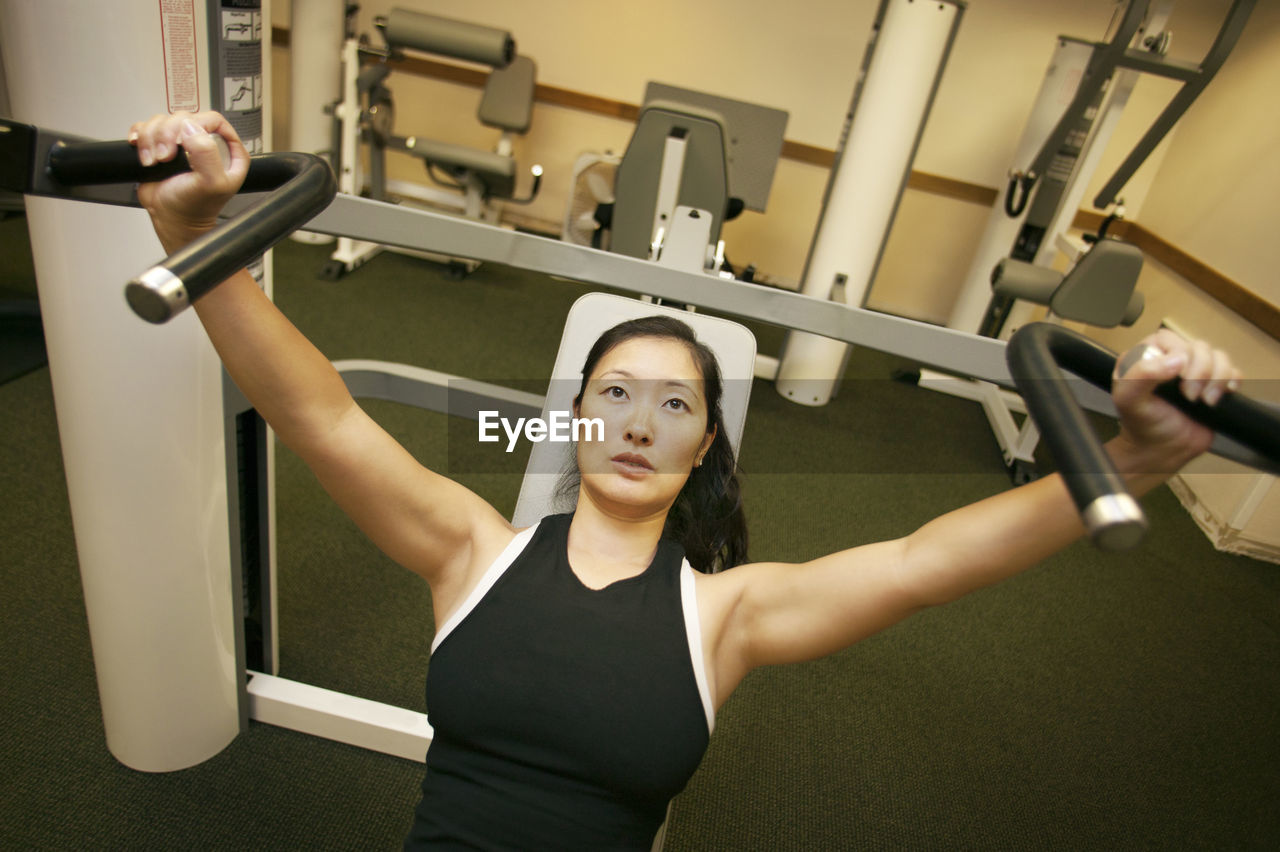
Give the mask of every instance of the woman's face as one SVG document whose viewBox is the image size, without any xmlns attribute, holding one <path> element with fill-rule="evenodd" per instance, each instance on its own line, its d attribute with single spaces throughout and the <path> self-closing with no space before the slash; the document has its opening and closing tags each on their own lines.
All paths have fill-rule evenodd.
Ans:
<svg viewBox="0 0 1280 852">
<path fill-rule="evenodd" d="M 584 389 L 576 416 L 587 419 L 599 418 L 604 424 L 602 441 L 581 441 L 578 445 L 578 462 L 582 480 L 582 493 L 612 515 L 641 516 L 669 510 L 695 464 L 700 461 L 715 436 L 707 431 L 708 414 L 703 378 L 687 346 L 675 339 L 639 336 L 619 343 L 599 360 Z"/>
</svg>

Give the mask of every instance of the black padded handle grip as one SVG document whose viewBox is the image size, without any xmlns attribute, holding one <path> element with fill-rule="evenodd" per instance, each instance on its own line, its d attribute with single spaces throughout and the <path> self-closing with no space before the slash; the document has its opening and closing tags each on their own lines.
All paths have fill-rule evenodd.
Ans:
<svg viewBox="0 0 1280 852">
<path fill-rule="evenodd" d="M 1101 548 L 1115 550 L 1134 546 L 1146 528 L 1145 516 L 1131 497 L 1065 381 L 1063 369 L 1103 389 L 1110 390 L 1116 363 L 1116 353 L 1063 326 L 1034 322 L 1017 330 L 1005 351 L 1011 375 L 1045 441 L 1057 461 L 1064 480 L 1094 542 Z M 1262 404 L 1240 394 L 1227 392 L 1215 406 L 1189 401 L 1180 391 L 1176 380 L 1159 385 L 1155 393 L 1197 421 L 1233 439 L 1267 459 L 1280 463 L 1280 416 Z"/>
<path fill-rule="evenodd" d="M 158 181 L 191 169 L 185 151 L 180 147 L 172 160 L 142 167 L 135 147 L 127 142 L 108 141 L 104 142 L 60 142 L 50 147 L 46 167 L 50 177 L 58 183 L 68 186 L 81 186 Z M 225 141 L 215 135 L 226 168 L 229 164 L 229 156 Z"/>
<path fill-rule="evenodd" d="M 164 323 L 326 208 L 336 194 L 336 182 L 328 163 L 316 155 L 288 152 L 253 156 L 241 193 L 268 192 L 266 196 L 126 284 L 127 301 L 138 316 L 152 323 Z M 48 168 L 51 177 L 66 186 L 157 181 L 191 169 L 182 151 L 171 161 L 142 167 L 135 147 L 124 140 L 107 142 L 80 142 L 56 145 L 50 150 Z"/>
</svg>

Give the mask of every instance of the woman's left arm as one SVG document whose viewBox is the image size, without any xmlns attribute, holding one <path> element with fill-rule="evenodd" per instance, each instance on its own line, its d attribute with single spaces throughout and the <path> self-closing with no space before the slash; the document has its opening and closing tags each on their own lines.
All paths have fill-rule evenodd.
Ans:
<svg viewBox="0 0 1280 852">
<path fill-rule="evenodd" d="M 1028 569 L 1083 536 L 1084 530 L 1063 480 L 1055 474 L 943 515 L 904 538 L 850 549 L 797 565 L 766 563 L 743 566 L 713 578 L 726 581 L 715 598 L 722 602 L 715 623 L 721 627 L 711 652 L 722 699 L 752 666 L 813 659 L 842 649 L 927 607 L 944 603 Z M 1156 385 L 1179 376 L 1185 396 L 1213 404 L 1240 379 L 1226 354 L 1163 331 L 1145 340 L 1164 354 L 1142 359 L 1114 383 L 1113 396 L 1121 416 L 1121 431 L 1106 448 L 1133 495 L 1146 494 L 1208 447 L 1213 434 L 1152 394 Z"/>
</svg>

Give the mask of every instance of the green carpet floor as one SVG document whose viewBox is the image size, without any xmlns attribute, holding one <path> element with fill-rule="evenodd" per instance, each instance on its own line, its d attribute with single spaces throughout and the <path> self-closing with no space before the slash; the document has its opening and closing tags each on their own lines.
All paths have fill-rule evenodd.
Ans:
<svg viewBox="0 0 1280 852">
<path fill-rule="evenodd" d="M 667 850 L 1014 849 L 1275 849 L 1280 841 L 1280 567 L 1215 552 L 1164 488 L 1146 500 L 1154 531 L 1136 553 L 1103 556 L 1082 543 L 1010 582 L 925 613 L 842 653 L 814 663 L 755 671 L 721 712 L 709 755 L 673 808 Z M 149 776 L 121 766 L 105 748 L 47 367 L 0 386 L 0 583 L 0 766 L 0 849 L 397 849 L 417 795 L 421 765 L 255 723 L 213 760 L 181 772 Z M 905 533 L 943 511 L 1009 487 L 979 407 L 889 380 L 901 360 L 857 349 L 838 399 L 823 409 L 806 409 L 782 401 L 767 383 L 755 385 L 742 455 L 755 558 L 792 560 Z M 549 372 L 564 317 L 580 286 L 489 266 L 458 283 L 427 262 L 387 253 L 338 283 L 316 280 L 325 249 L 286 242 L 276 252 L 277 300 L 331 358 L 381 358 L 504 383 L 536 380 Z M 334 508 L 295 457 L 282 449 L 277 460 L 282 675 L 421 710 L 431 611 L 423 584 L 376 553 Z M 479 471 L 451 448 L 445 417 L 379 402 L 369 410 L 425 462 L 447 470 L 508 513 L 514 505 L 523 460 L 513 457 L 510 471 Z M 30 286 L 23 222 L 0 221 L 0 289 L 21 293 Z M 760 351 L 777 352 L 779 332 L 760 327 Z"/>
</svg>

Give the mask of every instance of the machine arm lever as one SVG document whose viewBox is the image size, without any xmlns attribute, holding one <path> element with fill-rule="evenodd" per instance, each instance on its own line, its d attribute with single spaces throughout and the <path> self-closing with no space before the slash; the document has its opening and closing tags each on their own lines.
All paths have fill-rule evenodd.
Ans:
<svg viewBox="0 0 1280 852">
<path fill-rule="evenodd" d="M 152 323 L 164 323 L 326 208 L 336 195 L 336 183 L 328 163 L 312 154 L 286 152 L 253 156 L 241 193 L 268 193 L 262 198 L 126 284 L 126 300 L 139 316 Z M 25 193 L 104 200 L 81 194 L 81 187 L 135 184 L 163 179 L 191 168 L 182 152 L 171 161 L 143 167 L 138 160 L 136 149 L 128 141 L 92 142 L 10 122 L 0 122 L 0 187 Z"/>
<path fill-rule="evenodd" d="M 156 324 L 167 321 L 279 241 L 304 225 L 329 205 L 336 193 L 336 182 L 328 164 L 316 155 L 290 152 L 254 156 L 241 192 L 269 192 L 266 196 L 126 284 L 126 297 L 133 310 L 143 319 Z"/>
<path fill-rule="evenodd" d="M 1056 461 L 1093 542 L 1103 550 L 1122 550 L 1136 545 L 1146 528 L 1145 515 L 1128 491 L 1064 379 L 1063 369 L 1105 390 L 1110 390 L 1117 356 L 1099 344 L 1065 327 L 1044 323 L 1031 323 L 1017 330 L 1005 351 L 1012 378 Z M 1226 436 L 1273 463 L 1280 464 L 1280 415 L 1266 406 L 1239 393 L 1227 392 L 1215 406 L 1187 400 L 1174 380 L 1157 387 L 1156 394 L 1202 424 Z"/>
</svg>

